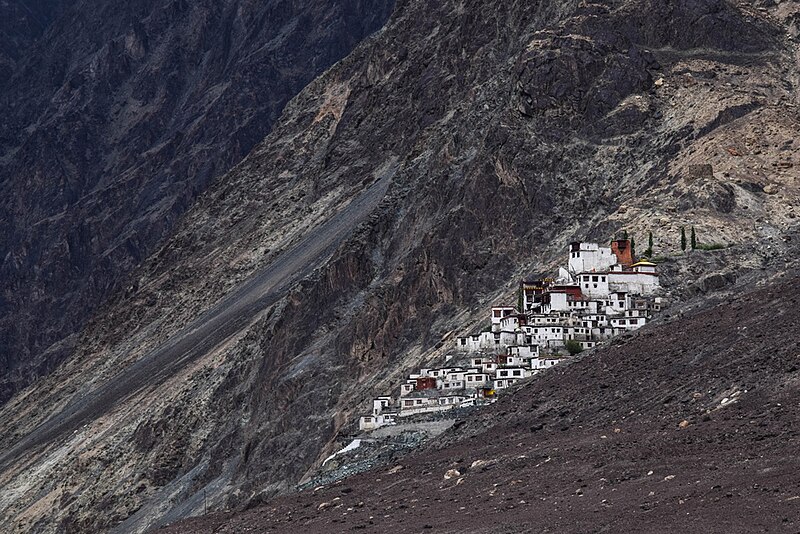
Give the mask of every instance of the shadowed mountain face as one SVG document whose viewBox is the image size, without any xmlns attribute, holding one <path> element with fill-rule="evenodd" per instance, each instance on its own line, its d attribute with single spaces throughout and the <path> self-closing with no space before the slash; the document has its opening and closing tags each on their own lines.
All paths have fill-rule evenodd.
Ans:
<svg viewBox="0 0 800 534">
<path fill-rule="evenodd" d="M 71 4 L 72 0 L 6 0 L 0 4 L 0 87 L 5 86 L 11 78 L 18 61 L 26 54 L 33 43 L 48 27 L 51 23 L 65 8 Z"/>
<path fill-rule="evenodd" d="M 797 64 L 793 30 L 796 5 L 721 1 L 624 0 L 604 2 L 406 1 L 398 3 L 388 25 L 306 87 L 287 106 L 269 135 L 195 201 L 168 239 L 131 274 L 131 283 L 86 324 L 73 356 L 49 376 L 19 393 L 0 412 L 0 451 L 23 450 L 4 459 L 0 475 L 0 511 L 24 531 L 140 530 L 213 509 L 242 507 L 292 489 L 344 441 L 349 425 L 375 395 L 391 392 L 411 369 L 442 356 L 455 334 L 476 328 L 493 302 L 512 302 L 516 279 L 525 273 L 550 271 L 571 239 L 605 240 L 624 226 L 641 244 L 652 229 L 657 254 L 666 257 L 664 287 L 675 297 L 706 290 L 767 267 L 783 268 L 798 209 Z M 274 301 L 248 310 L 206 350 L 189 354 L 166 375 L 115 390 L 114 384 L 150 355 L 184 342 L 195 320 L 256 273 L 267 272 L 371 187 L 389 176 L 387 196 L 330 252 L 302 266 L 308 274 Z M 701 243 L 732 244 L 716 254 L 679 255 L 680 226 L 696 225 Z M 38 425 L 51 417 L 57 432 L 39 433 Z M 150 150 L 141 165 L 159 161 L 159 150 Z M 714 273 L 718 283 L 701 283 Z"/>
<path fill-rule="evenodd" d="M 172 229 L 176 221 L 211 180 L 239 161 L 270 129 L 286 102 L 313 78 L 349 52 L 362 39 L 382 26 L 393 6 L 390 0 L 356 0 L 340 2 L 239 1 L 166 2 L 141 0 L 122 2 L 83 0 L 72 2 L 4 2 L 0 37 L 0 152 L 0 403 L 37 376 L 45 374 L 72 349 L 75 334 L 94 310 Z"/>
</svg>

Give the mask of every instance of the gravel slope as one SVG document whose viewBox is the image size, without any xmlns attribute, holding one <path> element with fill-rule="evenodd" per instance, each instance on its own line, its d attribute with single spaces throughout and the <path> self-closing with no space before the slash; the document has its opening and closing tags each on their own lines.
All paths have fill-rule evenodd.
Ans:
<svg viewBox="0 0 800 534">
<path fill-rule="evenodd" d="M 800 477 L 796 455 L 800 424 L 800 344 L 797 340 L 799 279 L 796 273 L 760 289 L 615 341 L 610 347 L 588 354 L 571 364 L 554 368 L 465 423 L 458 424 L 428 449 L 401 460 L 395 467 L 356 476 L 325 488 L 285 497 L 242 513 L 187 520 L 163 531 L 171 533 L 300 532 L 585 532 L 795 532 L 799 529 Z"/>
</svg>

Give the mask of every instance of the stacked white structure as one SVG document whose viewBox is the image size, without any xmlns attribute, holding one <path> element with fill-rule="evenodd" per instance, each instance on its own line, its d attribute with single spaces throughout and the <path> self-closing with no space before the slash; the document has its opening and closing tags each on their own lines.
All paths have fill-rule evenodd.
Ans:
<svg viewBox="0 0 800 534">
<path fill-rule="evenodd" d="M 558 363 L 566 354 L 590 348 L 621 333 L 640 328 L 662 307 L 662 300 L 656 296 L 660 288 L 657 266 L 649 261 L 636 261 L 629 240 L 612 241 L 610 248 L 593 243 L 571 243 L 567 268 L 560 268 L 558 277 L 523 281 L 520 288 L 523 311 L 507 305 L 491 308 L 490 330 L 456 338 L 456 349 L 470 356 L 468 363 L 440 368 L 424 368 L 413 374 L 400 387 L 400 396 L 395 412 L 386 412 L 392 403 L 390 397 L 380 397 L 374 400 L 373 413 L 360 419 L 359 428 L 364 431 L 395 423 L 399 417 L 443 411 L 458 407 L 491 402 L 496 392 Z"/>
</svg>

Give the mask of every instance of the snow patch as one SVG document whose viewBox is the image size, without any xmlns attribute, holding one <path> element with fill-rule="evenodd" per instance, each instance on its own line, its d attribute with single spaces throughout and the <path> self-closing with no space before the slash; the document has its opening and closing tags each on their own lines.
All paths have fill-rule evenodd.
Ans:
<svg viewBox="0 0 800 534">
<path fill-rule="evenodd" d="M 322 464 L 324 466 L 327 462 L 335 457 L 340 454 L 346 453 L 353 450 L 357 449 L 361 444 L 361 439 L 354 439 L 352 442 L 342 449 L 336 452 L 324 460 Z"/>
</svg>

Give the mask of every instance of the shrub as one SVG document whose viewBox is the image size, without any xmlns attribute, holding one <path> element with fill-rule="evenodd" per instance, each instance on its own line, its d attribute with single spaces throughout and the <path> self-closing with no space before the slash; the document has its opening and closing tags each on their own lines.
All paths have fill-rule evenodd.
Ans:
<svg viewBox="0 0 800 534">
<path fill-rule="evenodd" d="M 697 245 L 697 249 L 707 251 L 719 250 L 723 249 L 728 248 L 728 245 L 723 244 L 719 243 L 706 244 L 698 243 Z"/>
<path fill-rule="evenodd" d="M 579 341 L 573 340 L 567 340 L 565 343 L 565 347 L 570 354 L 570 355 L 574 355 L 579 353 L 583 351 L 583 348 Z"/>
</svg>

